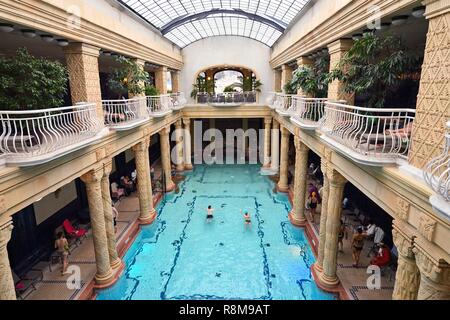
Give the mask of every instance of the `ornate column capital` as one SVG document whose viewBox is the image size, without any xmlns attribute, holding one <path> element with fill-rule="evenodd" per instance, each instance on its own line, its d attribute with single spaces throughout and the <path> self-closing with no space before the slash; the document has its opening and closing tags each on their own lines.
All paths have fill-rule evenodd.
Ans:
<svg viewBox="0 0 450 320">
<path fill-rule="evenodd" d="M 103 165 L 103 177 L 108 178 L 111 173 L 112 169 L 112 158 L 106 160 Z"/>
<path fill-rule="evenodd" d="M 161 135 L 162 136 L 166 136 L 166 135 L 168 136 L 170 132 L 170 126 L 167 126 L 163 128 L 159 131 L 160 136 Z"/>
<path fill-rule="evenodd" d="M 309 148 L 302 142 L 299 136 L 295 135 L 294 138 L 294 143 L 296 150 L 296 154 L 302 154 L 307 153 L 309 152 Z"/>
<path fill-rule="evenodd" d="M 297 59 L 297 65 L 300 66 L 306 66 L 313 65 L 314 62 L 310 59 L 306 57 L 302 56 Z"/>
<path fill-rule="evenodd" d="M 345 52 L 347 51 L 353 46 L 354 42 L 352 39 L 340 39 L 338 40 L 333 42 L 328 45 L 329 53 L 330 55 L 341 52 Z"/>
<path fill-rule="evenodd" d="M 426 8 L 425 17 L 428 19 L 434 18 L 434 17 L 445 14 L 450 12 L 450 2 L 447 0 L 426 0 L 422 1 L 422 3 Z"/>
<path fill-rule="evenodd" d="M 405 257 L 412 259 L 414 259 L 413 246 L 414 248 L 414 239 L 408 237 L 398 230 L 396 224 L 394 224 L 392 232 L 393 236 L 393 240 L 396 247 L 397 247 L 398 253 Z"/>
<path fill-rule="evenodd" d="M 450 265 L 443 260 L 437 260 L 433 258 L 430 254 L 421 248 L 415 246 L 412 250 L 414 254 L 416 259 L 417 265 L 422 275 L 426 277 L 436 283 L 450 287 Z"/>
<path fill-rule="evenodd" d="M 184 127 L 189 127 L 191 122 L 191 119 L 189 118 L 183 118 L 182 120 L 184 125 L 186 126 Z"/>
<path fill-rule="evenodd" d="M 279 129 L 280 127 L 280 126 L 279 122 L 274 119 L 273 120 L 273 129 Z"/>
<path fill-rule="evenodd" d="M 282 137 L 286 137 L 285 138 L 290 136 L 291 133 L 290 132 L 286 127 L 282 126 L 279 127 L 281 127 L 281 131 Z"/>
<path fill-rule="evenodd" d="M 265 117 L 264 120 L 265 125 L 269 125 L 269 127 L 272 123 L 272 118 L 268 117 Z"/>
<path fill-rule="evenodd" d="M 103 168 L 95 168 L 97 169 L 93 169 L 86 173 L 81 176 L 80 179 L 88 186 L 95 183 L 100 183 L 103 176 Z"/>
<path fill-rule="evenodd" d="M 338 171 L 330 166 L 328 166 L 327 171 L 326 173 L 330 183 L 330 185 L 341 187 L 342 187 L 347 183 L 347 179 L 341 175 Z"/>
<path fill-rule="evenodd" d="M 63 49 L 64 53 L 67 54 L 80 54 L 87 55 L 95 57 L 99 57 L 100 55 L 100 50 L 101 48 L 88 44 L 79 42 L 75 42 L 71 43 Z"/>
<path fill-rule="evenodd" d="M 146 152 L 148 150 L 149 146 L 149 139 L 144 139 L 142 140 L 132 147 L 132 149 L 135 153 L 142 152 Z"/>
<path fill-rule="evenodd" d="M 182 129 L 182 120 L 180 119 L 176 121 L 175 124 L 175 128 L 178 129 Z"/>
</svg>

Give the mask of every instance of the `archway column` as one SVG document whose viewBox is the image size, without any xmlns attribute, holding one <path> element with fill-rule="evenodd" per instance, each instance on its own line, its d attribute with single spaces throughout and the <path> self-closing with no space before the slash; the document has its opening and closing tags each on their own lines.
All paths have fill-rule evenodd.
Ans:
<svg viewBox="0 0 450 320">
<path fill-rule="evenodd" d="M 170 146 L 169 135 L 170 131 L 170 127 L 168 126 L 162 129 L 159 133 L 160 134 L 161 152 L 161 157 L 163 172 L 165 178 L 166 186 L 166 192 L 170 192 L 174 190 L 176 186 L 174 182 L 172 181 L 171 172 Z"/>
<path fill-rule="evenodd" d="M 160 66 L 155 72 L 155 84 L 156 88 L 160 93 L 161 95 L 166 94 L 167 94 L 167 76 L 168 68 L 165 66 Z"/>
<path fill-rule="evenodd" d="M 10 219 L 9 221 L 0 226 L 0 300 L 16 300 L 16 296 L 15 287 L 8 255 L 7 245 L 10 240 L 13 227 L 12 221 Z"/>
<path fill-rule="evenodd" d="M 277 185 L 278 192 L 289 192 L 288 177 L 289 163 L 288 158 L 289 144 L 290 133 L 288 129 L 283 126 L 281 129 L 281 140 L 280 163 L 280 176 L 279 181 Z"/>
<path fill-rule="evenodd" d="M 269 168 L 270 166 L 270 157 L 271 133 L 271 129 L 272 119 L 268 117 L 264 119 L 264 149 L 263 168 Z"/>
<path fill-rule="evenodd" d="M 286 93 L 284 88 L 287 83 L 291 80 L 292 80 L 293 74 L 293 68 L 287 64 L 283 64 L 281 70 L 281 88 L 284 93 Z"/>
<path fill-rule="evenodd" d="M 184 132 L 182 124 L 182 120 L 181 119 L 175 122 L 175 140 L 176 146 L 175 144 L 176 160 L 176 169 L 179 173 L 180 172 L 184 171 L 185 166 L 184 163 L 185 159 L 184 158 Z"/>
<path fill-rule="evenodd" d="M 191 148 L 192 144 L 191 139 L 192 139 L 191 134 L 191 129 L 190 131 L 191 125 L 191 120 L 188 118 L 183 118 L 184 130 L 184 160 L 184 169 L 187 170 L 191 170 L 193 169 L 192 162 L 192 153 Z"/>
<path fill-rule="evenodd" d="M 332 168 L 327 169 L 328 180 L 329 179 L 328 211 L 326 223 L 326 235 L 323 265 L 323 270 L 318 279 L 321 285 L 325 287 L 332 288 L 339 284 L 337 273 L 338 236 L 342 209 L 342 204 L 344 189 L 347 180 L 338 172 Z"/>
<path fill-rule="evenodd" d="M 309 148 L 305 144 L 301 142 L 299 137 L 295 134 L 294 141 L 296 150 L 295 167 L 294 185 L 293 206 L 292 210 L 289 215 L 289 218 L 292 224 L 302 227 L 306 225 L 306 220 L 304 211 L 305 209 L 306 180 L 307 174 L 307 164 Z"/>
<path fill-rule="evenodd" d="M 95 257 L 97 270 L 95 276 L 95 280 L 98 286 L 102 287 L 110 285 L 113 281 L 113 273 L 110 263 L 109 254 L 104 211 L 102 192 L 101 182 L 103 175 L 103 168 L 99 169 L 92 170 L 81 176 L 81 180 L 85 183 L 86 187 L 92 231 Z"/>
<path fill-rule="evenodd" d="M 117 252 L 116 243 L 116 237 L 113 219 L 112 208 L 112 202 L 110 194 L 110 184 L 109 177 L 111 173 L 112 169 L 112 159 L 109 159 L 103 166 L 103 175 L 101 180 L 101 184 L 103 203 L 103 208 L 105 220 L 105 224 L 108 246 L 109 258 L 110 264 L 113 269 L 118 269 L 122 265 L 122 261 L 119 257 Z"/>
<path fill-rule="evenodd" d="M 148 137 L 134 146 L 133 147 L 133 151 L 135 155 L 136 170 L 137 176 L 137 187 L 139 202 L 140 209 L 140 213 L 139 220 L 141 224 L 146 225 L 151 224 L 156 217 L 156 212 L 153 205 L 153 195 L 151 182 L 150 167 L 149 155 L 148 150 L 150 143 L 150 137 Z"/>
<path fill-rule="evenodd" d="M 279 135 L 280 131 L 279 128 L 279 124 L 274 118 L 273 121 L 273 126 L 271 134 L 271 169 L 274 173 L 274 174 L 278 172 L 279 170 L 279 146 L 280 140 Z"/>
<path fill-rule="evenodd" d="M 330 58 L 330 71 L 334 70 L 340 61 L 343 57 L 350 49 L 353 45 L 353 40 L 349 39 L 340 39 L 328 45 L 329 52 Z M 344 85 L 342 81 L 338 80 L 335 80 L 329 84 L 328 89 L 328 99 L 336 101 L 340 100 L 344 100 L 350 105 L 354 105 L 354 94 L 349 94 L 344 91 Z"/>
<path fill-rule="evenodd" d="M 313 60 L 310 59 L 306 57 L 301 57 L 297 59 L 297 65 L 299 68 L 302 67 L 312 67 L 314 64 Z M 300 88 L 298 88 L 297 93 L 298 95 L 303 96 L 310 98 L 315 98 L 310 95 L 309 95 Z"/>
</svg>

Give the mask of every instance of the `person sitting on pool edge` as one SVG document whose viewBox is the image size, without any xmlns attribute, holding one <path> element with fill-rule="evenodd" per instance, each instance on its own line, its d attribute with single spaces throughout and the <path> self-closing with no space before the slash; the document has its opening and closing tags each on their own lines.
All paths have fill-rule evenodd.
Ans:
<svg viewBox="0 0 450 320">
<path fill-rule="evenodd" d="M 207 211 L 207 216 L 206 220 L 208 223 L 212 221 L 213 217 L 213 213 L 214 209 L 213 210 L 211 205 L 209 205 Z"/>
<path fill-rule="evenodd" d="M 251 226 L 251 218 L 249 213 L 248 210 L 245 210 L 244 213 L 244 225 L 245 229 L 250 228 Z M 242 210 L 241 208 L 241 212 L 242 214 Z"/>
</svg>

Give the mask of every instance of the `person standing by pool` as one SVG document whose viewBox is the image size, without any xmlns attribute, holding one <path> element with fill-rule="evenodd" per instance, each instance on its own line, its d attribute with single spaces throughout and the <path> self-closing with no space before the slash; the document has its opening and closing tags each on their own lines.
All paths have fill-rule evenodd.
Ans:
<svg viewBox="0 0 450 320">
<path fill-rule="evenodd" d="M 245 210 L 244 213 L 244 225 L 245 229 L 251 228 L 251 218 L 249 213 L 248 210 Z M 242 210 L 241 208 L 241 212 L 242 214 Z"/>
<path fill-rule="evenodd" d="M 213 217 L 213 213 L 214 209 L 213 210 L 211 205 L 209 205 L 207 211 L 207 215 L 206 222 L 209 223 L 212 221 Z"/>
<path fill-rule="evenodd" d="M 65 275 L 68 265 L 69 246 L 67 239 L 65 237 L 63 232 L 59 232 L 57 235 L 57 239 L 55 241 L 54 247 L 56 248 L 60 258 L 62 264 L 62 268 L 61 275 Z"/>
<path fill-rule="evenodd" d="M 357 231 L 353 236 L 352 241 L 352 247 L 353 267 L 357 268 L 359 263 L 361 252 L 363 249 L 364 244 L 364 240 L 367 236 L 367 234 L 363 232 L 363 227 L 359 227 L 358 226 Z"/>
</svg>

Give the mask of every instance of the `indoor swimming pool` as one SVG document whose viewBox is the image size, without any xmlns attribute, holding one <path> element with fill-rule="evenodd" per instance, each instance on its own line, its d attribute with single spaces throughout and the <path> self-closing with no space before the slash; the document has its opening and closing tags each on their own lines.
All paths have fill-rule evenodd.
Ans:
<svg viewBox="0 0 450 320">
<path fill-rule="evenodd" d="M 266 176 L 259 175 L 260 165 L 197 165 L 194 171 L 186 174 L 186 179 L 180 183 L 178 193 L 169 194 L 158 206 L 158 218 L 152 225 L 144 227 L 124 257 L 125 269 L 121 277 L 113 287 L 98 292 L 97 300 L 147 299 L 154 300 L 191 299 L 251 299 L 264 300 L 269 299 L 328 300 L 335 299 L 334 295 L 321 291 L 313 281 L 310 270 L 314 257 L 305 235 L 301 229 L 292 226 L 288 219 L 288 214 L 291 208 L 286 194 L 273 193 L 274 183 Z M 241 209 L 250 213 L 252 224 L 250 228 L 246 228 Z M 207 208 L 210 204 L 214 210 L 214 217 L 209 224 L 206 220 Z"/>
</svg>

